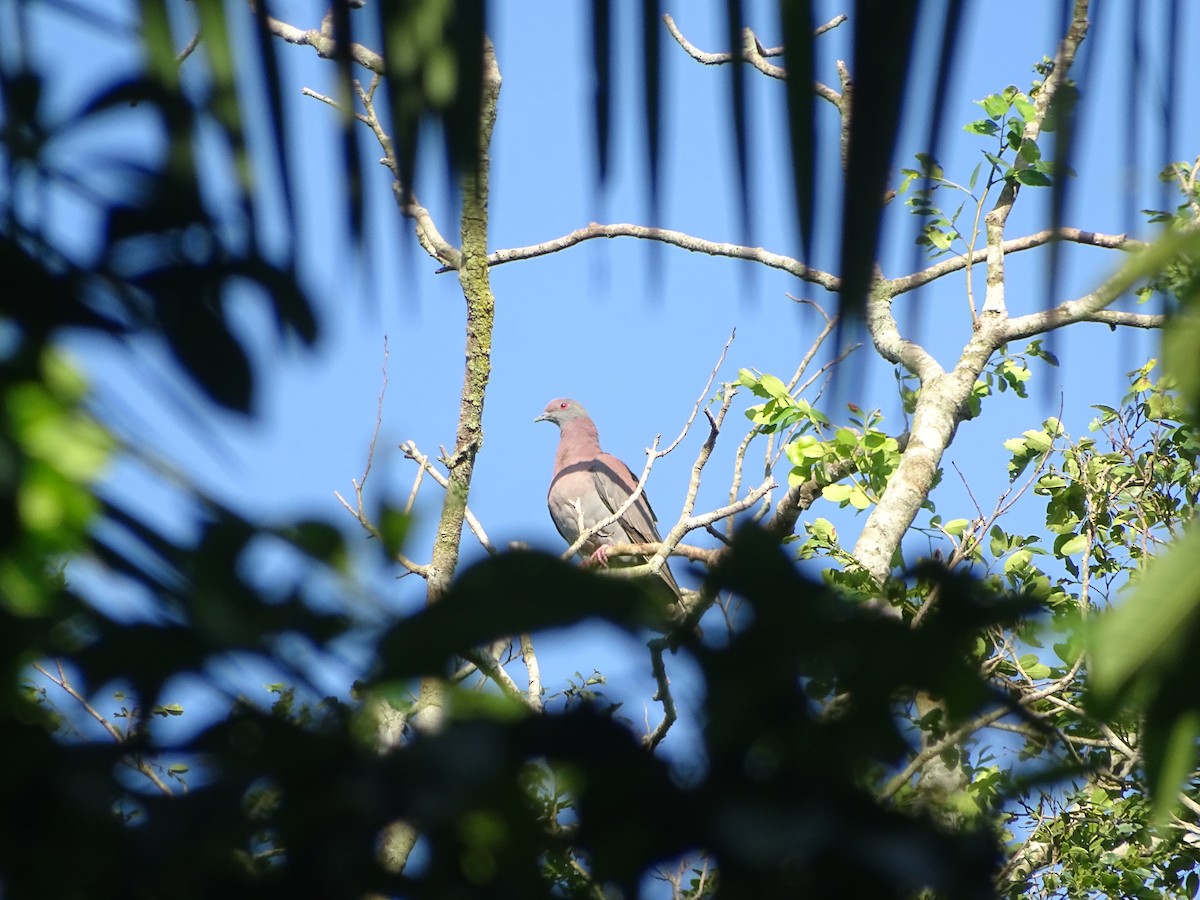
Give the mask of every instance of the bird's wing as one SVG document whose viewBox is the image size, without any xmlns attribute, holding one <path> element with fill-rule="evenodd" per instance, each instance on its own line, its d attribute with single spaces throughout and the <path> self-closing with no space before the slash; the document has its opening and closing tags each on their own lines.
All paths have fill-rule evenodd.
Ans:
<svg viewBox="0 0 1200 900">
<path fill-rule="evenodd" d="M 626 465 L 610 454 L 602 453 L 591 467 L 596 493 L 611 513 L 622 506 L 636 487 L 637 479 Z M 656 525 L 656 518 L 644 491 L 622 516 L 620 521 L 631 542 L 638 543 L 657 542 L 661 540 Z"/>
<path fill-rule="evenodd" d="M 609 516 L 615 507 L 609 506 L 609 500 L 600 493 L 595 474 L 596 460 L 589 460 L 564 467 L 553 479 L 548 495 L 548 505 L 551 516 L 559 532 L 568 543 L 573 543 L 583 530 L 588 529 Z M 598 546 L 629 539 L 619 521 L 602 529 L 591 537 L 582 548 L 586 552 L 593 552 Z"/>
</svg>

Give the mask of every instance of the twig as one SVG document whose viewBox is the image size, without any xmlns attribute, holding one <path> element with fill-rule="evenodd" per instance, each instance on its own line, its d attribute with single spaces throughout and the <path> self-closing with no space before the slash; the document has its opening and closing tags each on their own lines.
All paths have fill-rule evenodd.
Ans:
<svg viewBox="0 0 1200 900">
<path fill-rule="evenodd" d="M 399 446 L 406 457 L 416 462 L 444 489 L 448 487 L 448 479 L 434 467 L 428 456 L 420 453 L 415 443 L 409 440 Z M 498 551 L 491 543 L 478 520 L 468 507 L 465 511 L 464 518 L 473 533 L 487 552 L 492 555 L 496 555 Z"/>
<path fill-rule="evenodd" d="M 662 455 L 657 450 L 661 436 L 656 436 L 652 445 L 647 451 L 647 460 L 642 473 L 633 490 L 621 505 L 607 516 L 587 528 L 583 527 L 583 511 L 578 507 L 580 533 L 576 540 L 561 554 L 561 559 L 568 560 L 575 556 L 592 536 L 619 520 L 643 494 L 644 488 L 654 464 Z"/>
<path fill-rule="evenodd" d="M 711 53 L 700 50 L 687 40 L 669 14 L 663 14 L 663 20 L 670 34 L 685 52 L 695 60 L 705 65 L 722 65 L 738 60 L 746 62 L 765 75 L 782 80 L 787 78 L 787 70 L 768 62 L 770 58 L 783 56 L 784 47 L 765 48 L 749 27 L 743 28 L 741 52 L 736 54 L 731 52 Z M 840 95 L 824 84 L 815 81 L 814 92 L 835 105 L 840 105 Z M 846 16 L 842 13 L 814 30 L 813 37 L 817 37 L 846 21 Z"/>
<path fill-rule="evenodd" d="M 118 744 L 127 744 L 128 736 L 124 734 L 91 704 L 71 683 L 60 660 L 55 660 L 58 677 L 53 675 L 39 663 L 34 663 L 33 668 L 66 693 L 81 706 L 83 710 L 101 725 Z M 138 756 L 131 753 L 125 760 L 127 765 L 144 776 L 166 796 L 173 796 L 173 792 L 152 767 Z"/>
<path fill-rule="evenodd" d="M 677 718 L 677 710 L 670 689 L 670 682 L 666 672 L 663 654 L 671 646 L 667 638 L 655 638 L 648 643 L 653 675 L 658 689 L 652 699 L 662 704 L 663 715 L 658 725 L 643 738 L 643 745 L 650 749 L 657 747 Z"/>
<path fill-rule="evenodd" d="M 810 305 L 817 310 L 825 320 L 825 324 L 821 331 L 812 342 L 799 363 L 792 377 L 787 385 L 787 389 L 790 394 L 796 391 L 796 386 L 827 338 L 836 327 L 840 317 L 827 315 L 821 306 L 813 301 L 801 300 L 789 294 L 784 295 L 798 304 Z M 800 389 L 801 393 L 812 383 L 811 379 Z M 834 362 L 840 361 L 844 355 Z"/>
<path fill-rule="evenodd" d="M 181 64 L 196 50 L 201 40 L 201 33 L 198 29 L 197 31 L 181 51 L 176 56 L 176 63 Z"/>
<path fill-rule="evenodd" d="M 679 541 L 689 532 L 706 527 L 720 520 L 737 514 L 754 505 L 762 497 L 776 486 L 773 478 L 769 478 L 740 500 L 704 514 L 682 518 L 661 542 L 651 542 L 634 544 L 619 542 L 608 546 L 609 557 L 651 556 L 655 557 L 643 565 L 617 568 L 608 571 L 620 577 L 637 577 L 658 572 L 659 565 L 654 564 L 671 555 L 679 555 L 697 561 L 714 563 L 726 548 L 705 549 L 681 545 Z"/>
<path fill-rule="evenodd" d="M 722 349 L 716 362 L 710 372 L 709 377 L 683 427 L 678 437 L 660 454 L 665 455 L 674 450 L 685 437 L 700 410 L 718 372 L 725 359 L 729 349 L 736 336 L 736 328 L 734 328 Z"/>
<path fill-rule="evenodd" d="M 475 648 L 463 652 L 462 656 L 500 687 L 504 693 L 513 698 L 520 700 L 528 705 L 533 706 L 532 697 L 527 697 L 521 691 L 508 673 L 486 649 Z M 537 708 L 540 709 L 540 699 Z"/>
<path fill-rule="evenodd" d="M 89 701 L 76 690 L 67 677 L 61 661 L 55 660 L 58 676 L 54 676 L 39 663 L 34 663 L 33 668 L 61 689 L 80 705 L 82 709 L 105 729 L 113 739 L 120 743 L 125 742 L 125 735 L 102 714 L 91 705 Z"/>
<path fill-rule="evenodd" d="M 388 383 L 387 367 L 389 359 L 388 339 L 385 335 L 384 340 L 381 389 L 377 401 L 377 415 L 368 449 L 368 454 L 363 473 L 359 480 L 352 479 L 356 503 L 352 506 L 338 491 L 334 490 L 334 495 L 343 506 L 373 538 L 383 543 L 383 535 L 371 520 L 365 509 L 364 490 L 373 462 L 373 458 L 381 428 L 384 400 Z M 409 572 L 424 577 L 428 577 L 428 567 L 407 558 L 404 554 L 396 551 L 393 558 Z M 405 514 L 410 513 L 417 485 L 416 484 L 405 508 Z M 421 481 L 418 474 L 417 484 Z"/>
<path fill-rule="evenodd" d="M 393 173 L 393 192 L 402 214 L 413 221 L 418 242 L 429 255 L 444 266 L 440 271 L 457 270 L 462 264 L 462 253 L 444 238 L 428 210 L 419 204 L 411 186 L 402 185 L 400 181 L 400 169 L 391 138 L 384 130 L 376 114 L 373 99 L 381 80 L 377 74 L 372 80 L 370 87 L 365 90 L 356 80 L 355 89 L 367 115 L 359 117 L 372 131 L 385 155 L 381 162 Z"/>
<path fill-rule="evenodd" d="M 366 113 L 352 111 L 353 117 L 370 128 L 385 155 L 379 162 L 393 172 L 393 191 L 402 214 L 413 221 L 417 241 L 427 253 L 442 266 L 438 271 L 457 271 L 461 263 L 461 252 L 447 241 L 441 234 L 428 210 L 420 205 L 412 189 L 404 191 L 399 179 L 400 171 L 390 136 L 384 130 L 375 112 L 373 97 L 383 78 L 375 74 L 369 87 L 364 89 L 358 81 L 354 81 L 354 88 Z M 339 110 L 343 107 L 334 99 L 304 86 L 302 94 Z"/>
</svg>

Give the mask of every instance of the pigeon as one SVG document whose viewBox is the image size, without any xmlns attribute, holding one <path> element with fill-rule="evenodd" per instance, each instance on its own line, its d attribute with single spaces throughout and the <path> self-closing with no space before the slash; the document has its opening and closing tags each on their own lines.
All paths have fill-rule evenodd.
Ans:
<svg viewBox="0 0 1200 900">
<path fill-rule="evenodd" d="M 636 487 L 638 479 L 623 462 L 600 448 L 596 426 L 582 405 L 575 400 L 560 398 L 550 402 L 534 422 L 549 421 L 560 427 L 560 439 L 555 459 L 554 472 L 547 498 L 549 511 L 558 531 L 569 544 L 573 544 L 581 533 L 609 516 L 623 505 Z M 619 519 L 591 535 L 580 548 L 592 564 L 608 565 L 608 546 L 615 543 L 655 543 L 661 541 L 654 514 L 644 491 Z M 677 599 L 681 600 L 680 589 L 666 561 L 657 572 Z"/>
</svg>

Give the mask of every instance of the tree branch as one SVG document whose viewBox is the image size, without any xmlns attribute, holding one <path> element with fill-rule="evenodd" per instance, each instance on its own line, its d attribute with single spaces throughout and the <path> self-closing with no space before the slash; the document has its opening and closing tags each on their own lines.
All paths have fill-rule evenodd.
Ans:
<svg viewBox="0 0 1200 900">
<path fill-rule="evenodd" d="M 312 47 L 321 58 L 334 59 L 339 49 L 338 43 L 331 35 L 315 29 L 302 29 L 268 15 L 261 15 L 260 19 L 265 25 L 268 31 L 286 42 L 301 46 L 306 45 Z M 381 55 L 358 43 L 351 42 L 346 45 L 346 51 L 353 61 L 379 75 L 385 74 L 385 62 Z M 255 0 L 249 0 L 249 7 L 256 13 L 260 12 Z"/>
<path fill-rule="evenodd" d="M 679 541 L 687 534 L 744 511 L 750 507 L 776 486 L 774 479 L 769 478 L 737 501 L 700 515 L 683 517 L 671 530 L 661 543 L 651 542 L 635 544 L 627 543 L 614 543 L 608 546 L 608 557 L 652 556 L 656 557 L 644 565 L 624 567 L 612 571 L 623 577 L 635 577 L 656 573 L 659 567 L 653 563 L 670 555 L 678 555 L 712 564 L 726 548 L 705 549 L 680 545 Z"/>
<path fill-rule="evenodd" d="M 769 62 L 768 59 L 783 55 L 784 47 L 764 48 L 751 28 L 744 28 L 741 52 L 737 55 L 731 52 L 713 53 L 702 51 L 689 42 L 678 28 L 670 14 L 663 14 L 663 20 L 670 34 L 685 52 L 695 60 L 705 65 L 724 65 L 736 60 L 746 62 L 767 76 L 782 80 L 787 78 L 786 70 Z M 826 85 L 819 82 L 814 84 L 814 92 L 836 106 L 840 106 L 841 96 Z M 843 23 L 847 18 L 845 14 L 841 14 L 813 30 L 813 38 L 817 37 Z"/>
<path fill-rule="evenodd" d="M 866 324 L 874 346 L 883 358 L 903 366 L 916 375 L 924 385 L 943 374 L 944 370 L 934 357 L 920 345 L 901 336 L 897 322 L 890 309 L 893 298 L 890 281 L 877 281 L 868 299 L 866 314 Z"/>
<path fill-rule="evenodd" d="M 1005 313 L 1005 293 L 1003 237 L 1006 223 L 1020 188 L 1016 179 L 1012 178 L 1005 183 L 995 204 L 985 217 L 987 274 L 983 314 L 1001 315 Z M 1087 34 L 1089 0 L 1075 0 L 1071 23 L 1057 50 L 1052 70 L 1048 73 L 1034 102 L 1035 116 L 1025 124 L 1022 141 L 1035 142 L 1040 133 L 1046 116 L 1059 88 L 1066 80 L 1077 51 Z M 1028 167 L 1029 163 L 1022 154 L 1017 154 L 1013 166 L 1018 171 Z"/>
<path fill-rule="evenodd" d="M 840 290 L 841 279 L 831 274 L 812 268 L 793 258 L 770 252 L 762 248 L 710 241 L 672 230 L 622 223 L 606 225 L 591 222 L 587 227 L 581 228 L 561 237 L 530 246 L 498 250 L 488 255 L 488 264 L 492 266 L 551 254 L 591 239 L 602 238 L 631 237 L 673 245 L 689 251 L 756 262 L 785 271 L 804 281 L 819 285 L 832 293 Z M 441 272 L 450 270 L 444 267 Z"/>
<path fill-rule="evenodd" d="M 1074 228 L 1062 228 L 1055 232 L 1050 229 L 1002 242 L 1002 252 L 1006 255 L 1050 244 L 1055 239 L 1108 249 L 1122 249 L 1131 250 L 1143 248 L 1146 242 L 1130 238 L 1124 234 L 1109 234 L 1092 232 Z M 987 248 L 980 248 L 969 254 L 963 254 L 940 261 L 918 272 L 888 280 L 889 288 L 896 295 L 912 291 L 951 273 L 965 269 L 968 265 L 985 261 L 988 253 Z"/>
<path fill-rule="evenodd" d="M 126 744 L 129 736 L 124 734 L 91 704 L 71 683 L 61 662 L 56 660 L 57 678 L 39 663 L 34 663 L 33 668 L 75 700 L 88 715 L 101 725 L 117 744 Z M 145 777 L 165 796 L 173 796 L 173 792 L 152 767 L 137 755 L 131 754 L 124 758 L 127 765 Z"/>
<path fill-rule="evenodd" d="M 652 699 L 661 703 L 663 708 L 663 717 L 655 728 L 644 736 L 643 745 L 650 749 L 657 747 L 677 718 L 677 711 L 670 689 L 670 681 L 665 669 L 664 650 L 672 648 L 672 643 L 666 638 L 657 638 L 650 641 L 648 645 L 650 651 L 652 671 L 657 687 L 656 693 Z"/>
<path fill-rule="evenodd" d="M 449 489 L 450 482 L 433 464 L 427 455 L 420 453 L 415 443 L 409 440 L 399 446 L 406 457 L 418 463 L 422 470 L 429 473 L 432 478 L 444 489 Z M 463 510 L 464 519 L 484 549 L 491 555 L 495 555 L 499 552 L 492 544 L 477 518 L 464 503 Z M 411 497 L 406 511 L 411 510 L 412 501 Z M 416 485 L 414 485 L 414 495 L 416 490 Z"/>
</svg>

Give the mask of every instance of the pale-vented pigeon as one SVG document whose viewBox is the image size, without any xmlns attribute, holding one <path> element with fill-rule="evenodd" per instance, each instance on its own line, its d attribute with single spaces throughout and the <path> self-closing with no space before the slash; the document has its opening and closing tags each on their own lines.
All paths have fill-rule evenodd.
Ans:
<svg viewBox="0 0 1200 900">
<path fill-rule="evenodd" d="M 554 473 L 547 498 L 550 514 L 559 532 L 569 544 L 573 544 L 582 532 L 608 517 L 623 505 L 636 487 L 638 479 L 624 463 L 601 449 L 595 425 L 584 408 L 575 400 L 559 398 L 550 402 L 535 422 L 548 421 L 560 426 L 560 439 L 555 459 Z M 593 562 L 606 565 L 609 545 L 616 543 L 649 543 L 661 541 L 654 514 L 644 491 L 619 519 L 599 530 L 586 540 L 581 549 Z M 665 561 L 658 573 L 676 597 L 680 598 L 680 588 Z"/>
</svg>

